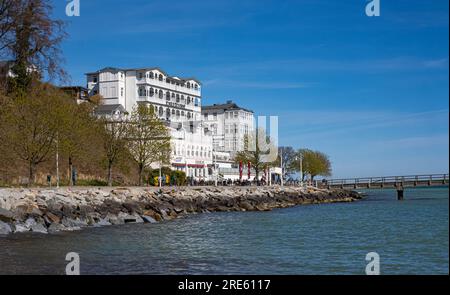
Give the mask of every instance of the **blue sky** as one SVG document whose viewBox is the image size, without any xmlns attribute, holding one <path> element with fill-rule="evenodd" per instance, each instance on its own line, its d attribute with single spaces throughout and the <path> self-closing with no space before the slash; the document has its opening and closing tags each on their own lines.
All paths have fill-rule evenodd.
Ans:
<svg viewBox="0 0 450 295">
<path fill-rule="evenodd" d="M 203 82 L 203 100 L 205 105 L 232 99 L 242 106 L 253 109 L 257 115 L 279 116 L 279 144 L 318 149 L 328 154 L 333 164 L 334 177 L 349 177 L 448 172 L 449 164 L 449 24 L 447 0 L 381 0 L 381 16 L 369 18 L 365 14 L 366 0 L 327 1 L 323 0 L 271 1 L 233 0 L 221 1 L 81 0 L 81 16 L 69 18 L 64 13 L 67 0 L 54 0 L 56 16 L 68 21 L 69 38 L 62 44 L 66 62 L 65 67 L 71 76 L 73 84 L 85 85 L 84 73 L 107 66 L 124 67 L 158 66 L 174 76 L 195 76 Z"/>
</svg>

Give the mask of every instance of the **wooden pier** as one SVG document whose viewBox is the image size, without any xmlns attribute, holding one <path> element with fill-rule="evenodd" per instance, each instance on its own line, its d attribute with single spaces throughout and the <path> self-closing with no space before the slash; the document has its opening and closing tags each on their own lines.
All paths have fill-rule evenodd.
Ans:
<svg viewBox="0 0 450 295">
<path fill-rule="evenodd" d="M 335 179 L 325 180 L 321 182 L 317 182 L 317 186 L 321 188 L 326 188 L 330 189 L 334 188 L 347 189 L 381 189 L 388 188 L 397 190 L 397 196 L 399 200 L 402 200 L 404 196 L 404 189 L 408 187 L 419 187 L 442 186 L 449 186 L 449 174 L 432 174 L 430 175 L 418 175 L 396 176 L 374 177 L 355 178 L 345 179 Z"/>
</svg>

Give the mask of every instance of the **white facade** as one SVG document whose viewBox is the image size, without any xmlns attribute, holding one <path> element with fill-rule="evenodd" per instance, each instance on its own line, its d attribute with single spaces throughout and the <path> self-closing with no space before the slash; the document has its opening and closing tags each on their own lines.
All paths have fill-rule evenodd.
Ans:
<svg viewBox="0 0 450 295">
<path fill-rule="evenodd" d="M 239 151 L 243 150 L 245 136 L 251 134 L 254 129 L 254 115 L 252 111 L 240 107 L 231 101 L 227 101 L 227 104 L 217 104 L 203 107 L 202 112 L 203 120 L 213 136 L 213 143 L 214 151 L 228 152 L 232 155 Z"/>
<path fill-rule="evenodd" d="M 123 69 L 111 68 L 106 68 L 96 72 L 87 74 L 87 86 L 90 96 L 99 94 L 103 97 L 105 106 L 121 106 L 130 114 L 137 103 L 143 103 L 153 106 L 158 117 L 165 122 L 171 131 L 172 161 L 172 168 L 186 172 L 186 176 L 191 176 L 198 180 L 206 180 L 211 179 L 211 169 L 207 169 L 212 165 L 212 136 L 205 129 L 201 121 L 201 83 L 193 78 L 185 78 L 171 77 L 158 68 Z"/>
</svg>

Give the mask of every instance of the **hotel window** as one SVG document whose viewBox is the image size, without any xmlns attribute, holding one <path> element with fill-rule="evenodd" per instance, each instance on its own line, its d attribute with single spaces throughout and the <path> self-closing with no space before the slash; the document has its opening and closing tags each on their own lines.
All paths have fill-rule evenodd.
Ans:
<svg viewBox="0 0 450 295">
<path fill-rule="evenodd" d="M 143 74 L 141 73 L 139 73 L 139 79 L 142 79 L 143 78 Z"/>
<path fill-rule="evenodd" d="M 176 94 L 176 102 L 179 103 L 180 102 L 180 98 L 179 94 Z"/>
<path fill-rule="evenodd" d="M 154 77 L 153 71 L 152 73 L 151 71 L 149 75 L 152 80 Z"/>
<path fill-rule="evenodd" d="M 185 100 L 184 95 L 181 95 L 181 102 L 185 103 L 184 102 Z"/>
<path fill-rule="evenodd" d="M 95 75 L 93 78 L 93 83 L 97 83 L 98 81 L 97 77 Z"/>
<path fill-rule="evenodd" d="M 116 97 L 117 95 L 116 87 L 111 87 L 111 95 L 112 97 Z"/>
<path fill-rule="evenodd" d="M 163 81 L 163 77 L 160 73 L 159 77 L 159 81 Z"/>
<path fill-rule="evenodd" d="M 154 96 L 154 89 L 152 88 L 150 88 L 149 96 L 151 97 Z"/>
<path fill-rule="evenodd" d="M 199 105 L 199 99 L 195 99 L 195 106 L 198 107 Z"/>
<path fill-rule="evenodd" d="M 163 97 L 163 92 L 161 89 L 159 92 L 159 98 L 162 99 Z"/>
<path fill-rule="evenodd" d="M 217 120 L 217 113 L 213 113 L 213 119 L 216 120 Z"/>
<path fill-rule="evenodd" d="M 124 89 L 125 88 L 121 87 L 121 97 L 125 96 L 124 95 Z"/>
<path fill-rule="evenodd" d="M 188 95 L 187 100 L 187 101 L 188 106 L 191 102 L 191 99 Z"/>
<path fill-rule="evenodd" d="M 236 110 L 234 113 L 234 118 L 238 118 L 238 113 Z"/>
</svg>

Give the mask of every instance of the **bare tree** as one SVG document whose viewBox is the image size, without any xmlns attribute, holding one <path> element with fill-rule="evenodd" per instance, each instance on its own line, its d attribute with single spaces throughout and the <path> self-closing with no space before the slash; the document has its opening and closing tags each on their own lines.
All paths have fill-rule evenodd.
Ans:
<svg viewBox="0 0 450 295">
<path fill-rule="evenodd" d="M 32 80 L 42 78 L 45 73 L 49 78 L 57 78 L 64 81 L 66 74 L 61 67 L 62 60 L 60 46 L 61 42 L 65 37 L 64 22 L 60 20 L 56 20 L 52 18 L 52 6 L 50 0 L 0 0 L 0 14 L 2 18 L 0 22 L 0 56 L 10 59 L 14 62 L 12 69 L 14 76 L 10 82 L 10 91 L 28 91 Z"/>
<path fill-rule="evenodd" d="M 14 0 L 0 0 L 0 52 L 8 46 L 12 42 L 10 34 L 12 34 L 13 22 L 13 13 L 16 9 L 15 6 L 18 2 Z"/>
<path fill-rule="evenodd" d="M 273 140 L 267 135 L 265 130 L 261 128 L 257 128 L 254 134 L 249 135 L 245 136 L 244 143 L 244 149 L 236 154 L 235 158 L 235 162 L 241 162 L 246 163 L 250 162 L 255 171 L 257 181 L 259 178 L 259 173 L 267 167 L 273 166 L 276 162 L 276 157 L 274 162 L 267 162 L 267 159 L 272 157 L 267 157 L 267 151 L 275 150 Z M 261 146 L 261 143 L 264 143 L 264 146 Z"/>
</svg>

